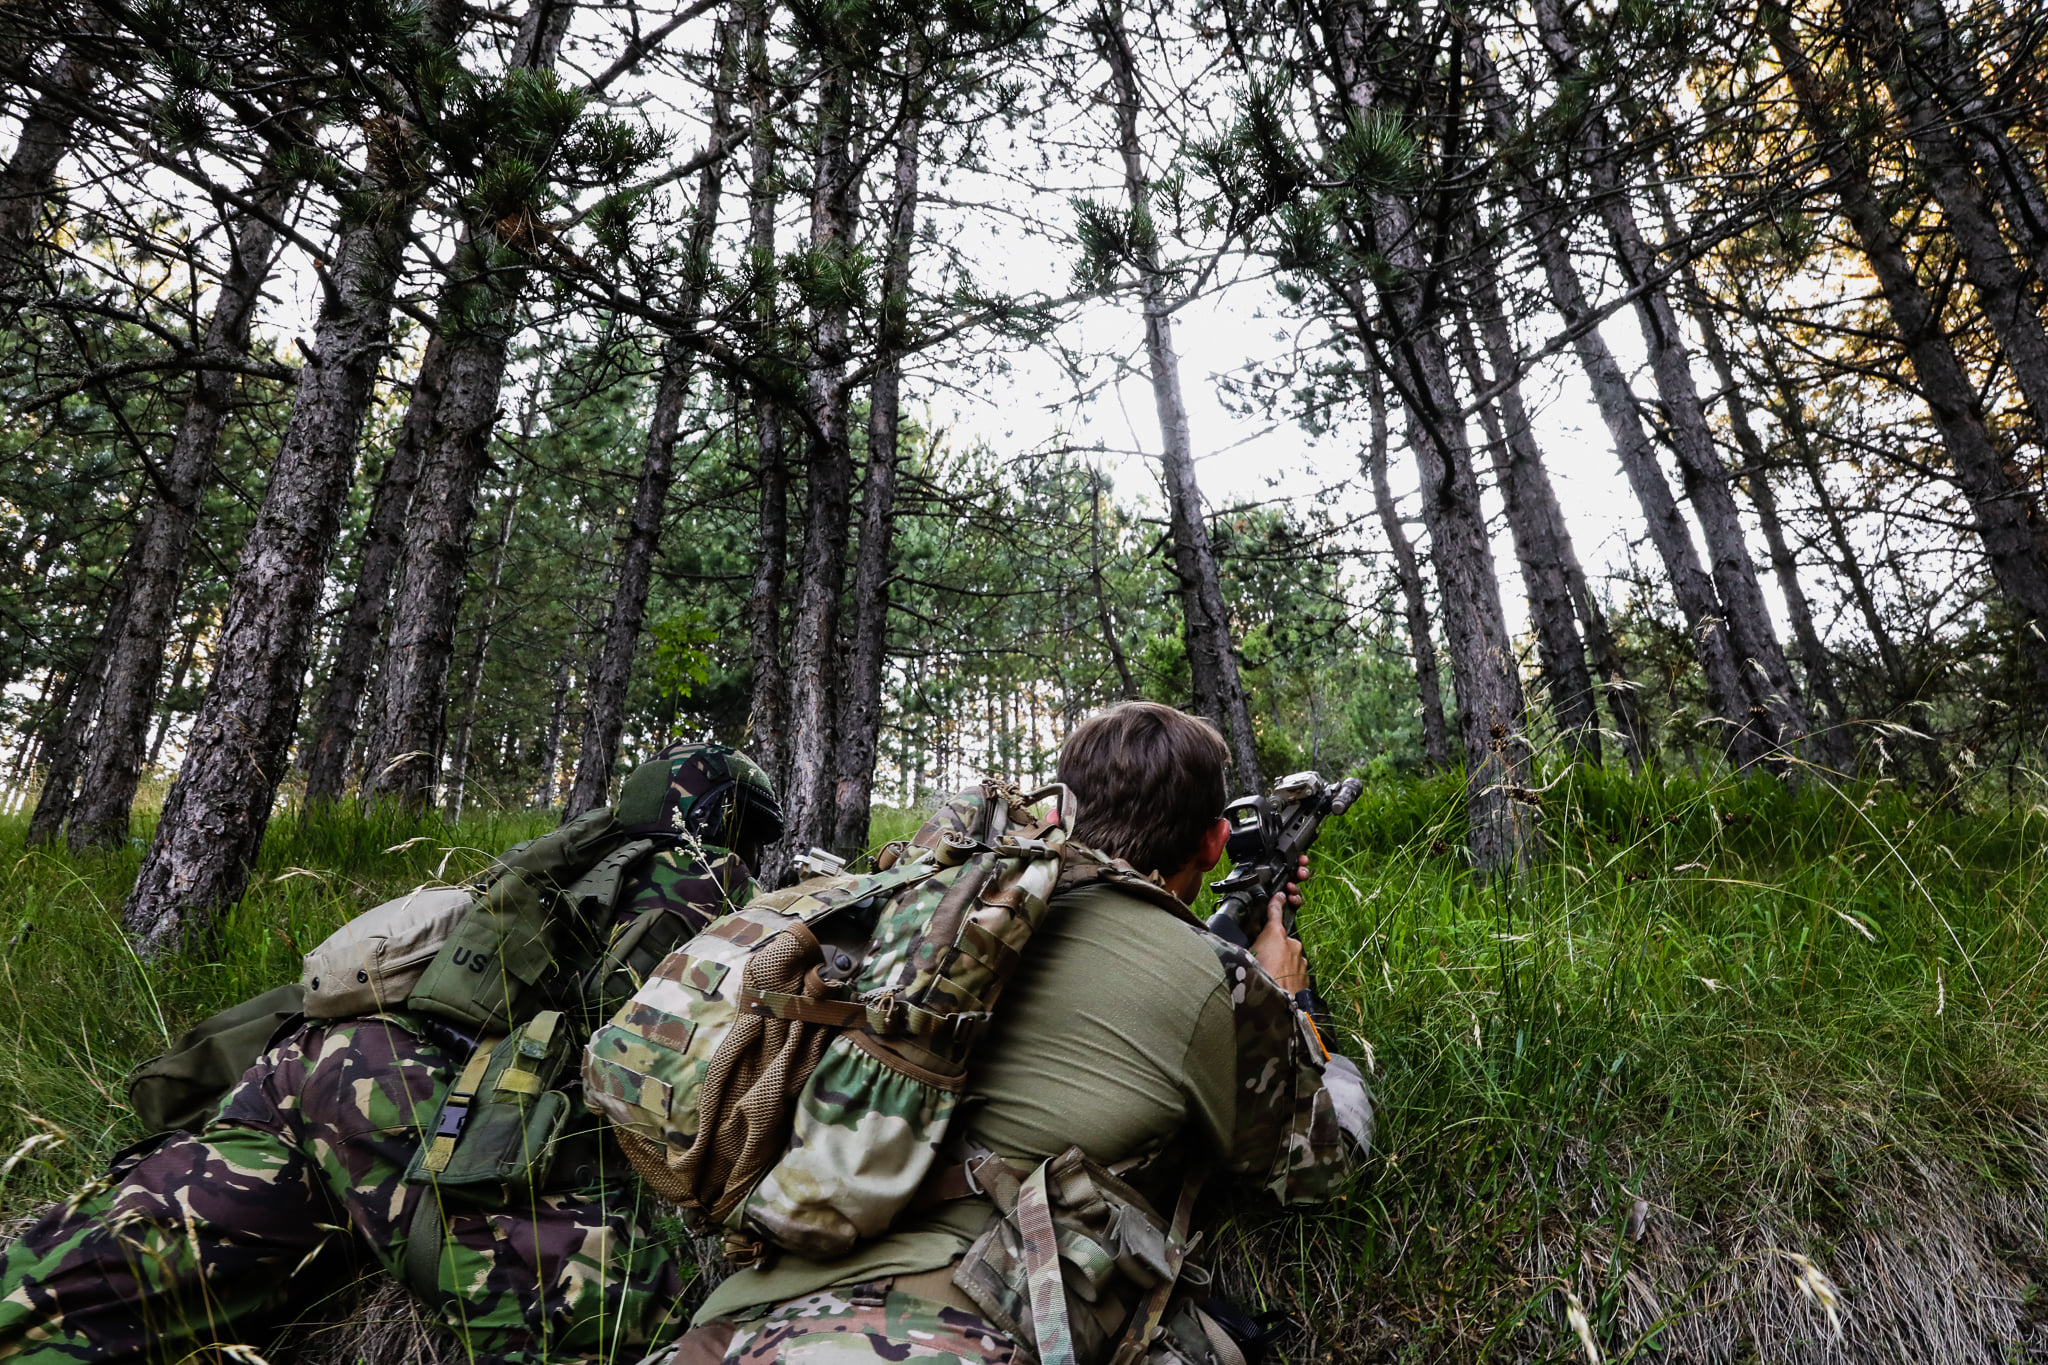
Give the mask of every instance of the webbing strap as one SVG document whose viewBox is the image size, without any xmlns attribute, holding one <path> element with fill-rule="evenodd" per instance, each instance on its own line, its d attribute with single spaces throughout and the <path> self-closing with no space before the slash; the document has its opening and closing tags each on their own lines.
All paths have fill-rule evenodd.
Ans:
<svg viewBox="0 0 2048 1365">
<path fill-rule="evenodd" d="M 444 1101 L 436 1131 L 430 1143 L 424 1162 L 425 1169 L 436 1175 L 445 1171 L 452 1157 L 470 1108 L 499 1040 L 486 1038 L 477 1045 Z"/>
<path fill-rule="evenodd" d="M 796 1022 L 814 1023 L 843 1028 L 864 1021 L 867 1016 L 866 1007 L 858 1003 L 832 999 L 821 999 L 782 992 L 764 991 L 744 987 L 738 1001 L 739 1007 L 753 1013 Z"/>
<path fill-rule="evenodd" d="M 1047 1187 L 1047 1162 L 1036 1167 L 1020 1186 L 1016 1207 L 1017 1225 L 1022 1237 L 1035 1345 L 1040 1365 L 1074 1365 L 1075 1361 L 1057 1241 Z"/>
<path fill-rule="evenodd" d="M 1144 1356 L 1163 1319 L 1189 1250 L 1186 1238 L 1195 1202 L 1206 1171 L 1196 1166 L 1186 1176 L 1176 1205 L 1167 1252 L 1172 1274 L 1149 1289 L 1112 1359 L 1111 1365 L 1131 1365 Z"/>
<path fill-rule="evenodd" d="M 866 1003 L 748 988 L 743 989 L 738 1001 L 739 1008 L 758 1015 L 841 1028 L 864 1025 L 878 1037 L 910 1037 L 916 1039 L 942 1039 L 984 1026 L 990 1017 L 988 1012 L 938 1013 L 890 996 Z"/>
<path fill-rule="evenodd" d="M 403 1266 L 404 1279 L 415 1295 L 430 1306 L 439 1307 L 439 1265 L 445 1229 L 439 1201 L 440 1189 L 431 1185 L 420 1189 L 419 1200 L 408 1226 Z"/>
</svg>

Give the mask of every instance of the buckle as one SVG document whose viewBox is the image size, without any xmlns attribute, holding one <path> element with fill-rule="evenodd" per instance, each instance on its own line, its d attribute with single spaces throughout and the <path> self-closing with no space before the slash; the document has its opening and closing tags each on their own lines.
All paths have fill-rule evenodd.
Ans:
<svg viewBox="0 0 2048 1365">
<path fill-rule="evenodd" d="M 444 1107 L 434 1137 L 459 1137 L 465 1125 L 470 1106 L 466 1103 L 459 1105 L 451 1104 Z"/>
<path fill-rule="evenodd" d="M 992 1012 L 962 1012 L 951 1016 L 949 1022 L 949 1043 L 955 1047 L 970 1048 L 993 1017 Z"/>
</svg>

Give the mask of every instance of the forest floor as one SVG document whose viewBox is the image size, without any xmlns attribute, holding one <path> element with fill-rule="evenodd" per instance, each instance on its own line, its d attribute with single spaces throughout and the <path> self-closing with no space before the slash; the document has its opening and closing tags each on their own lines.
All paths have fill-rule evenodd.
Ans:
<svg viewBox="0 0 2048 1365">
<path fill-rule="evenodd" d="M 1380 1106 L 1376 1162 L 1339 1204 L 1301 1219 L 1235 1200 L 1208 1246 L 1228 1289 L 1305 1325 L 1286 1352 L 1296 1361 L 1517 1361 L 1622 1360 L 2011 1362 L 2048 1359 L 2048 866 L 2048 809 L 1968 816 L 1921 808 L 1887 786 L 1834 789 L 1576 769 L 1542 792 L 1544 854 L 1519 881 L 1486 884 L 1462 865 L 1459 787 L 1450 779 L 1379 783 L 1325 835 L 1301 924 L 1344 1042 L 1369 1068 Z M 22 847 L 24 820 L 0 824 L 0 1169 L 0 1215 L 13 1220 L 70 1191 L 136 1133 L 122 1079 L 197 1017 L 298 975 L 298 956 L 347 916 L 424 880 L 461 877 L 552 819 L 514 811 L 417 826 L 354 817 L 275 821 L 251 892 L 226 925 L 218 958 L 142 969 L 118 934 L 118 911 L 141 851 L 79 857 Z M 877 836 L 905 834 L 915 817 L 888 812 Z"/>
</svg>

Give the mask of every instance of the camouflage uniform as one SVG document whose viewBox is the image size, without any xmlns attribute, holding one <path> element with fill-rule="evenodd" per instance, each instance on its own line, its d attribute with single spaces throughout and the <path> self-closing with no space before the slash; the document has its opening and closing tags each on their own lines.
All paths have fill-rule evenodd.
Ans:
<svg viewBox="0 0 2048 1365">
<path fill-rule="evenodd" d="M 1008 1214 L 1019 1182 L 1070 1143 L 1106 1166 L 1156 1151 L 1160 1157 L 1128 1177 L 1155 1210 L 1173 1210 L 1185 1160 L 1216 1165 L 1289 1205 L 1325 1200 L 1356 1166 L 1370 1140 L 1371 1110 L 1355 1065 L 1325 1055 L 1309 1024 L 1247 952 L 1205 932 L 1182 911 L 1112 884 L 1063 894 L 975 1058 L 969 1086 L 968 1147 L 1003 1154 L 1009 1188 L 995 1197 Z M 961 1365 L 998 1365 L 1033 1353 L 996 1323 L 999 1309 L 1024 1331 L 1033 1320 L 1017 1257 L 991 1253 L 989 1202 L 967 1197 L 902 1221 L 892 1233 L 845 1256 L 822 1262 L 795 1256 L 732 1276 L 715 1293 L 669 1358 L 676 1365 L 757 1365 L 830 1356 L 854 1365 L 930 1356 Z M 1117 1271 L 1117 1217 L 1059 1208 L 1075 1181 L 1058 1175 L 1065 1157 L 1052 1162 L 1055 1214 L 1076 1357 L 1096 1361 L 1131 1301 Z M 999 1301 L 982 1313 L 950 1276 L 965 1275 Z M 1187 1362 L 1206 1359 L 1198 1329 L 1170 1346 Z M 1098 1265 L 1101 1281 L 1078 1285 L 1077 1269 Z M 997 1191 L 983 1172 L 979 1188 Z"/>
<path fill-rule="evenodd" d="M 261 1349 L 281 1328 L 321 1307 L 364 1264 L 402 1269 L 420 1200 L 438 1199 L 444 1224 L 433 1310 L 455 1331 L 475 1360 L 512 1362 L 587 1356 L 632 1358 L 682 1325 L 672 1320 L 685 1280 L 674 1251 L 647 1234 L 647 1200 L 607 1131 L 585 1134 L 579 1160 L 558 1158 L 550 1188 L 495 1191 L 493 1199 L 404 1180 L 405 1173 L 465 1055 L 434 1039 L 432 1026 L 404 1012 L 303 1025 L 252 1066 L 202 1133 L 177 1133 L 124 1154 L 94 1186 L 48 1212 L 0 1257 L 0 1359 L 23 1362 L 222 1359 L 234 1343 Z M 632 873 L 618 906 L 677 920 L 663 934 L 685 937 L 752 894 L 746 867 L 733 855 L 706 848 L 704 862 L 678 851 L 655 852 Z M 678 780 L 701 786 L 703 774 L 692 768 Z"/>
<path fill-rule="evenodd" d="M 1028 1359 L 1010 1340 L 972 1312 L 878 1286 L 873 1293 L 822 1291 L 788 1302 L 745 1324 L 723 1322 L 689 1333 L 666 1359 L 670 1365 L 785 1365 L 873 1365 L 878 1360 L 927 1362 L 931 1365 L 1005 1365 Z"/>
</svg>

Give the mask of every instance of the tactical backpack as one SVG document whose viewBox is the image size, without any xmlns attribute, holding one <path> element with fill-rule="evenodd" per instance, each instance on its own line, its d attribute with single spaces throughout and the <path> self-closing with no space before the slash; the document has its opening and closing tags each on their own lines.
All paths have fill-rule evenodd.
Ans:
<svg viewBox="0 0 2048 1365">
<path fill-rule="evenodd" d="M 772 1246 L 823 1259 L 883 1233 L 931 1176 L 966 1081 L 968 1058 L 1044 916 L 1059 875 L 1074 803 L 1063 787 L 1030 792 L 992 780 L 948 802 L 911 841 L 886 847 L 872 873 L 816 875 L 719 921 L 675 952 L 588 1045 L 583 1064 L 585 1102 L 614 1123 L 622 1146 L 645 1180 L 701 1230 L 723 1232 L 729 1258 L 750 1265 Z M 1030 807 L 1057 792 L 1053 814 L 1034 817 Z"/>
<path fill-rule="evenodd" d="M 513 1021 L 560 1004 L 572 1013 L 564 1034 L 587 1029 L 630 995 L 669 951 L 689 936 L 686 919 L 651 886 L 645 911 L 613 931 L 609 922 L 627 880 L 653 853 L 690 844 L 685 836 L 623 830 L 609 807 L 597 809 L 557 830 L 509 849 L 471 884 L 421 887 L 355 916 L 305 955 L 299 980 L 210 1015 L 130 1074 L 130 1104 L 151 1132 L 201 1129 L 250 1065 L 304 1018 L 335 1019 L 402 1010 L 429 1018 L 445 1040 L 460 1048 L 508 1031 Z M 565 963 L 571 966 L 566 983 L 550 980 Z"/>
</svg>

